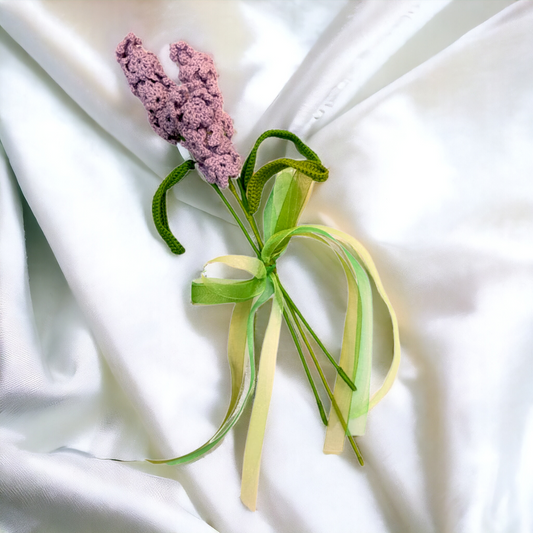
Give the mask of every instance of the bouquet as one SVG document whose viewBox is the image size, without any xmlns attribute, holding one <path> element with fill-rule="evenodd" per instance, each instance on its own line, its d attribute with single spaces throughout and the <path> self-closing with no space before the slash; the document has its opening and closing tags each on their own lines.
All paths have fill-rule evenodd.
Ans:
<svg viewBox="0 0 533 533">
<path fill-rule="evenodd" d="M 116 55 L 134 95 L 139 98 L 147 111 L 150 124 L 156 133 L 168 142 L 180 146 L 185 160 L 164 179 L 154 196 L 152 204 L 153 220 L 160 235 L 172 253 L 179 255 L 186 251 L 169 226 L 165 194 L 194 168 L 209 183 L 239 225 L 253 252 L 252 256 L 229 255 L 213 259 L 206 264 L 221 263 L 247 273 L 252 278 L 240 280 L 212 278 L 205 271 L 191 285 L 191 302 L 202 305 L 233 304 L 234 308 L 229 329 L 228 358 L 231 371 L 231 397 L 225 418 L 213 436 L 199 448 L 181 457 L 148 462 L 175 465 L 197 460 L 218 445 L 239 419 L 248 401 L 254 398 L 244 455 L 241 494 L 242 501 L 251 511 L 256 509 L 261 455 L 274 377 L 279 339 L 282 322 L 286 323 L 312 390 L 322 422 L 326 427 L 324 453 L 342 453 L 346 437 L 362 466 L 364 461 L 354 437 L 364 435 L 368 411 L 380 401 L 392 386 L 399 365 L 400 349 L 397 320 L 370 255 L 356 239 L 336 229 L 319 225 L 297 225 L 315 183 L 328 180 L 329 172 L 316 153 L 293 133 L 283 130 L 270 130 L 261 134 L 244 162 L 230 141 L 234 133 L 232 120 L 223 109 L 223 99 L 218 86 L 218 75 L 212 58 L 182 41 L 170 45 L 170 57 L 179 67 L 179 86 L 167 76 L 156 56 L 142 47 L 142 41 L 131 32 L 117 47 Z M 339 363 L 330 353 L 287 292 L 278 274 L 276 266 L 293 237 L 307 237 L 333 250 L 345 273 L 348 287 L 348 302 Z M 392 325 L 393 353 L 391 365 L 385 380 L 377 391 L 370 395 L 373 325 L 373 292 L 371 279 L 377 293 L 387 307 Z M 291 142 L 303 159 L 277 158 L 256 169 L 257 153 L 263 142 L 272 137 Z M 272 301 L 257 371 L 254 352 L 255 336 L 255 317 L 258 310 Z M 329 416 L 322 402 L 304 351 L 308 353 L 331 404 Z M 337 378 L 333 389 L 328 382 L 317 354 L 320 350 L 337 371 Z M 264 186 L 272 177 L 275 181 L 262 213 L 262 232 L 257 221 Z M 235 210 L 222 191 L 226 189 L 235 200 L 239 213 Z"/>
</svg>

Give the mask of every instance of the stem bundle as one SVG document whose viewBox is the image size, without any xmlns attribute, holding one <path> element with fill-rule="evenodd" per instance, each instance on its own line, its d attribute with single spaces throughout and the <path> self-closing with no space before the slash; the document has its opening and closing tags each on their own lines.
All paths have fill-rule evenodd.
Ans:
<svg viewBox="0 0 533 533">
<path fill-rule="evenodd" d="M 311 336 L 340 376 L 352 390 L 356 391 L 356 386 L 331 355 L 320 339 L 316 334 L 281 283 L 277 273 L 273 272 L 283 295 L 285 307 L 282 313 L 296 348 L 306 375 L 314 395 L 322 422 L 327 426 L 328 421 L 325 409 L 302 349 L 302 340 L 320 377 L 321 382 L 327 394 L 360 464 L 364 466 L 364 460 L 354 438 L 349 434 L 346 421 L 336 401 L 332 391 L 328 383 L 320 363 L 304 331 L 303 326 Z M 258 258 L 261 258 L 261 253 L 264 245 L 253 214 L 248 211 L 246 197 L 242 188 L 239 194 L 232 180 L 230 180 L 229 187 L 247 221 L 256 240 L 255 242 L 241 219 L 216 184 L 212 185 L 238 224 Z"/>
</svg>

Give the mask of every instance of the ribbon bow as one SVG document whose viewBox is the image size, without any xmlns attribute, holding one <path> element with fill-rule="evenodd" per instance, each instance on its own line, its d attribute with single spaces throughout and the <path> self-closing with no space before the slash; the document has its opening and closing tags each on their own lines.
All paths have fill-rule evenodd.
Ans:
<svg viewBox="0 0 533 533">
<path fill-rule="evenodd" d="M 329 420 L 324 449 L 325 453 L 341 453 L 346 435 L 364 435 L 367 412 L 381 400 L 391 387 L 398 369 L 400 352 L 397 320 L 370 255 L 358 241 L 341 231 L 318 225 L 304 225 L 284 230 L 271 236 L 263 248 L 261 260 L 252 257 L 229 255 L 210 260 L 207 264 L 220 263 L 247 272 L 253 276 L 250 280 L 213 279 L 204 275 L 192 283 L 192 303 L 208 305 L 226 303 L 235 303 L 229 332 L 228 355 L 232 379 L 231 400 L 223 423 L 210 440 L 192 453 L 168 464 L 176 464 L 189 461 L 204 453 L 216 445 L 236 422 L 253 391 L 256 373 L 254 351 L 254 315 L 263 304 L 272 298 L 272 305 L 261 351 L 256 390 L 244 455 L 241 498 L 250 509 L 255 510 L 262 447 L 271 395 L 283 312 L 287 309 L 287 303 L 273 263 L 294 235 L 316 239 L 332 249 L 341 263 L 348 281 L 348 302 L 340 364 L 355 383 L 357 390 L 353 392 L 343 380 L 336 380 L 335 397 L 348 428 L 343 427 L 342 420 L 333 409 Z M 393 360 L 385 381 L 377 392 L 369 398 L 372 352 L 372 291 L 369 277 L 373 280 L 376 288 L 388 309 L 393 329 Z"/>
</svg>

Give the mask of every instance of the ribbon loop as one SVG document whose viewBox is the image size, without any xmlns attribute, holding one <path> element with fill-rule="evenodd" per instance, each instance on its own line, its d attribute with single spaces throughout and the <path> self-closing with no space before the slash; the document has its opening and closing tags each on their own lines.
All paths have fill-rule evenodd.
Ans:
<svg viewBox="0 0 533 533">
<path fill-rule="evenodd" d="M 222 256 L 209 261 L 205 266 L 215 263 L 221 263 L 231 267 L 246 271 L 252 275 L 252 279 L 243 281 L 214 278 L 209 278 L 203 274 L 200 278 L 193 281 L 191 289 L 191 297 L 192 303 L 207 305 L 226 303 L 236 303 L 245 301 L 255 298 L 264 292 L 267 274 L 267 270 L 262 261 L 254 257 L 230 255 L 231 256 Z"/>
<path fill-rule="evenodd" d="M 304 174 L 292 168 L 281 171 L 276 177 L 275 182 L 265 206 L 263 214 L 263 231 L 265 240 L 268 240 L 273 234 L 286 229 L 292 228 L 297 226 L 300 215 L 308 201 L 313 187 L 314 181 Z"/>
</svg>

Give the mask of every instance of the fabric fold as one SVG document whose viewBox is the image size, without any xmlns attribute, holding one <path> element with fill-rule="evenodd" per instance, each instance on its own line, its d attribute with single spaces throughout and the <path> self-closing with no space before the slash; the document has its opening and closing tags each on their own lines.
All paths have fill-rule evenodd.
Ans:
<svg viewBox="0 0 533 533">
<path fill-rule="evenodd" d="M 530 503 L 533 499 L 531 358 L 533 190 L 531 186 L 533 5 L 529 1 L 423 2 L 337 1 L 292 2 L 232 0 L 228 2 L 5 0 L 0 2 L 0 137 L 9 161 L 0 199 L 0 529 L 55 533 L 100 530 L 169 532 L 178 530 L 229 533 L 353 532 L 485 533 L 488 523 L 497 531 L 533 531 Z M 188 253 L 173 257 L 152 227 L 150 201 L 162 178 L 182 160 L 172 147 L 155 137 L 112 56 L 117 43 L 131 30 L 161 59 L 168 57 L 167 44 L 181 38 L 215 57 L 228 113 L 236 120 L 236 146 L 245 155 L 260 130 L 285 127 L 301 134 L 329 171 L 329 181 L 315 184 L 302 220 L 353 235 L 372 255 L 398 316 L 403 358 L 394 387 L 369 418 L 364 439 L 359 440 L 366 464 L 362 471 L 346 450 L 340 456 L 322 454 L 325 431 L 287 331 L 282 328 L 255 514 L 239 501 L 247 412 L 214 452 L 189 466 L 124 465 L 92 459 L 88 454 L 126 459 L 176 456 L 199 447 L 223 421 L 241 371 L 236 359 L 233 385 L 225 357 L 232 309 L 190 306 L 190 280 L 200 277 L 200 266 L 215 256 L 251 254 L 237 227 L 222 220 L 223 207 L 210 187 L 192 175 L 168 197 L 167 219 Z M 277 268 L 291 296 L 335 358 L 341 351 L 346 304 L 343 266 L 315 240 L 292 240 Z M 373 340 L 375 352 L 371 392 L 386 380 L 393 342 L 385 303 L 377 298 Z M 273 140 L 261 156 L 294 157 Z M 283 188 L 270 213 L 275 218 L 283 209 Z M 264 331 L 269 314 L 257 313 L 258 331 Z M 173 80 L 178 74 L 171 63 L 163 66 Z M 297 192 L 305 200 L 305 183 Z"/>
</svg>

